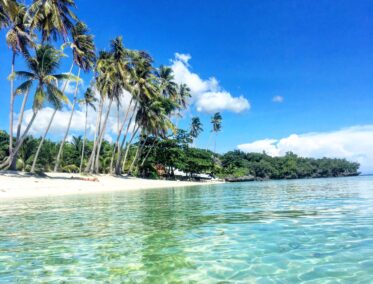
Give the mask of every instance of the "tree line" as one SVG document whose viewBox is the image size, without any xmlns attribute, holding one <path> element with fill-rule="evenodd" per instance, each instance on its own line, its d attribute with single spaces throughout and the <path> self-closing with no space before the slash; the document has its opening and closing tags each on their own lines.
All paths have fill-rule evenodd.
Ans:
<svg viewBox="0 0 373 284">
<path fill-rule="evenodd" d="M 147 137 L 143 135 L 135 142 L 128 147 L 127 158 L 121 166 L 123 171 L 129 174 L 148 178 L 191 179 L 199 178 L 198 174 L 203 173 L 215 177 L 231 179 L 248 178 L 255 180 L 268 179 L 285 179 L 308 178 L 351 176 L 358 175 L 359 164 L 342 159 L 320 158 L 322 159 L 303 158 L 289 152 L 284 157 L 272 157 L 264 153 L 246 153 L 237 150 L 228 152 L 222 155 L 217 154 L 209 150 L 192 147 L 195 132 L 193 120 L 189 131 L 178 129 L 175 133 L 164 139 L 155 136 Z M 60 171 L 74 173 L 80 172 L 81 164 L 81 152 L 84 151 L 84 156 L 88 157 L 93 149 L 94 140 L 84 143 L 82 136 L 78 136 L 64 144 L 64 157 L 61 162 Z M 46 139 L 41 149 L 36 168 L 36 172 L 44 172 L 53 170 L 55 159 L 62 142 L 56 142 Z M 35 138 L 28 136 L 20 149 L 19 156 L 16 166 L 18 170 L 30 171 L 33 164 L 37 145 L 39 145 L 42 138 Z M 111 159 L 116 144 L 104 140 L 101 148 L 99 173 L 110 173 L 111 167 Z M 0 132 L 0 160 L 7 156 L 9 135 L 4 132 Z M 175 170 L 181 171 L 186 174 L 179 177 Z"/>
</svg>

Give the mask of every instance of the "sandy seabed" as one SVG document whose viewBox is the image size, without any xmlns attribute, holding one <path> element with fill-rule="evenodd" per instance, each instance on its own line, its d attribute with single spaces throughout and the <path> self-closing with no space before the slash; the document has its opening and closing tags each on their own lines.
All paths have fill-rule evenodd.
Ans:
<svg viewBox="0 0 373 284">
<path fill-rule="evenodd" d="M 105 175 L 83 176 L 79 174 L 57 173 L 48 173 L 43 177 L 30 176 L 24 173 L 16 172 L 0 172 L 0 201 L 19 198 L 30 198 L 54 196 L 62 196 L 76 194 L 84 194 L 101 193 L 118 191 L 139 190 L 143 189 L 164 188 L 185 187 L 190 186 L 214 184 L 219 182 L 214 181 L 202 182 L 176 181 L 143 179 L 130 177 L 116 177 L 109 175 Z"/>
</svg>

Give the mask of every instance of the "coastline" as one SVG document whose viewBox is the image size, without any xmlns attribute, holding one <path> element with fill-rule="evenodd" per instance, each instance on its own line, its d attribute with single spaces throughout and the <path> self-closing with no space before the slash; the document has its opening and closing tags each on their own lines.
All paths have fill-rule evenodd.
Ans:
<svg viewBox="0 0 373 284">
<path fill-rule="evenodd" d="M 158 180 L 145 179 L 129 177 L 116 177 L 109 175 L 105 175 L 83 176 L 79 174 L 63 173 L 47 173 L 42 177 L 32 176 L 19 172 L 5 172 L 0 174 L 0 202 L 7 200 L 57 196 L 61 196 L 81 194 L 107 193 L 112 192 L 120 192 L 138 190 L 162 188 L 189 187 L 189 186 L 208 185 L 222 183 L 217 181 L 196 182 L 182 181 Z"/>
</svg>

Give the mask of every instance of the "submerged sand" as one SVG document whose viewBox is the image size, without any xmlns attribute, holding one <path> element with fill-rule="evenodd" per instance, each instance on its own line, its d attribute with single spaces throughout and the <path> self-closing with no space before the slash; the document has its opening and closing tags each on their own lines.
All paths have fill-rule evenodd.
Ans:
<svg viewBox="0 0 373 284">
<path fill-rule="evenodd" d="M 134 190 L 161 188 L 183 187 L 201 185 L 205 185 L 217 183 L 213 181 L 205 182 L 174 181 L 164 180 L 154 180 L 129 177 L 116 177 L 108 175 L 83 176 L 79 174 L 55 173 L 48 173 L 42 177 L 31 176 L 24 173 L 13 172 L 0 173 L 0 201 L 19 198 L 30 198 L 54 196 L 61 196 L 77 194 L 87 194 Z"/>
</svg>

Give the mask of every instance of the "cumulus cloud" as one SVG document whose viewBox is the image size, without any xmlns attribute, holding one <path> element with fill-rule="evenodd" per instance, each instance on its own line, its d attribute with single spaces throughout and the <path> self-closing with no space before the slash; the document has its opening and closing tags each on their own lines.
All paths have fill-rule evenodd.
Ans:
<svg viewBox="0 0 373 284">
<path fill-rule="evenodd" d="M 338 158 L 346 158 L 347 160 L 359 162 L 361 166 L 360 170 L 365 173 L 373 173 L 373 125 L 365 125 L 361 126 L 355 126 L 335 131 L 315 133 L 297 134 L 293 134 L 287 137 L 279 139 L 268 139 L 258 140 L 250 143 L 238 145 L 239 149 L 246 152 L 265 152 L 272 156 L 282 156 L 291 151 L 301 156 L 319 158 L 323 157 Z"/>
<path fill-rule="evenodd" d="M 64 136 L 71 113 L 71 109 L 64 108 L 57 111 L 48 134 L 48 136 L 54 139 L 60 139 Z M 54 109 L 50 107 L 45 107 L 39 111 L 35 120 L 28 134 L 38 137 L 42 135 L 45 131 L 53 114 Z M 69 137 L 76 136 L 84 134 L 85 120 L 85 107 L 77 104 L 73 117 L 69 133 Z M 117 134 L 117 128 L 118 126 L 117 122 L 118 112 L 115 104 L 113 103 L 108 119 L 105 137 L 105 140 L 112 141 L 114 136 Z M 88 113 L 87 122 L 87 129 L 88 135 L 91 139 L 94 133 L 96 124 L 97 112 L 90 109 Z M 120 113 L 120 122 L 122 122 L 124 118 L 124 114 L 127 110 L 131 99 L 130 94 L 126 92 L 121 97 L 119 113 Z M 25 129 L 33 114 L 32 109 L 27 109 L 24 114 L 24 119 L 22 123 L 22 129 Z M 106 113 L 109 101 L 106 101 L 104 105 L 104 114 Z M 16 127 L 19 114 L 15 114 L 15 129 Z M 133 111 L 133 103 L 130 109 L 130 115 Z M 96 103 L 96 108 L 98 108 L 98 103 Z M 96 93 L 96 97 L 98 97 L 98 93 Z M 129 128 L 132 130 L 133 126 Z"/>
<path fill-rule="evenodd" d="M 282 103 L 284 100 L 285 99 L 281 96 L 275 96 L 272 98 L 272 102 L 277 103 Z"/>
<path fill-rule="evenodd" d="M 208 79 L 203 79 L 197 74 L 192 72 L 189 63 L 191 56 L 188 54 L 175 53 L 175 58 L 172 62 L 171 68 L 173 69 L 176 83 L 184 83 L 188 85 L 191 90 L 192 98 L 191 103 L 195 104 L 197 111 L 210 113 L 227 110 L 238 113 L 251 108 L 248 100 L 242 96 L 234 97 L 228 92 L 223 89 L 215 77 L 211 77 Z"/>
</svg>

